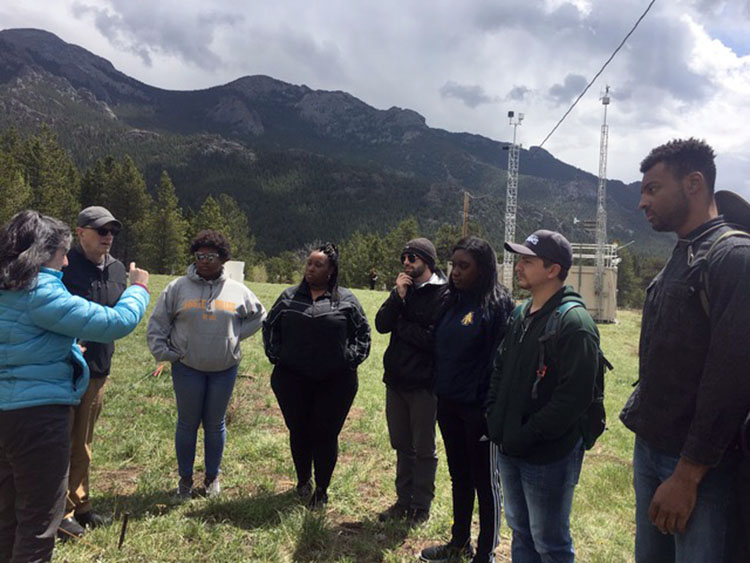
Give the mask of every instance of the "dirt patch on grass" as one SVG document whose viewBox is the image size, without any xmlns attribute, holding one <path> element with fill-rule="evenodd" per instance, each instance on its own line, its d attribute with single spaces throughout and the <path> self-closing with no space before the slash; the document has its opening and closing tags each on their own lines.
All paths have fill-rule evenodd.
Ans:
<svg viewBox="0 0 750 563">
<path fill-rule="evenodd" d="M 141 468 L 120 468 L 122 469 L 102 470 L 95 471 L 95 486 L 98 491 L 111 493 L 128 495 L 132 494 L 136 491 L 139 477 L 143 471 Z"/>
</svg>

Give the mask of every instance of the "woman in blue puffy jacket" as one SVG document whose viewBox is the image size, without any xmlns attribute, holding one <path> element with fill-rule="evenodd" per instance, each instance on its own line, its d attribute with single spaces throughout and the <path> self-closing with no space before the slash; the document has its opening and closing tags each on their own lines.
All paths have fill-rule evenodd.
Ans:
<svg viewBox="0 0 750 563">
<path fill-rule="evenodd" d="M 125 336 L 137 326 L 144 314 L 149 300 L 147 288 L 149 273 L 130 264 L 131 285 L 113 308 L 105 307 L 70 294 L 62 283 L 60 270 L 67 264 L 67 254 L 71 241 L 71 229 L 59 220 L 31 211 L 24 211 L 14 216 L 0 231 L 0 562 L 49 561 L 52 557 L 55 535 L 63 515 L 70 455 L 69 419 L 73 405 L 78 403 L 88 384 L 89 371 L 76 339 L 100 342 L 109 342 Z"/>
</svg>

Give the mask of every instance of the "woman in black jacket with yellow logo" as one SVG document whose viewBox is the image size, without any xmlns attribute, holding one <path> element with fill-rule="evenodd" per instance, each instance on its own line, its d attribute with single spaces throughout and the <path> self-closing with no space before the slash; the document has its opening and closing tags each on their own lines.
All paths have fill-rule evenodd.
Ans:
<svg viewBox="0 0 750 563">
<path fill-rule="evenodd" d="M 436 328 L 435 373 L 435 391 L 438 397 L 437 419 L 444 442 L 452 486 L 453 522 L 450 543 L 426 548 L 421 553 L 422 561 L 442 561 L 469 557 L 475 562 L 494 562 L 494 551 L 498 543 L 501 509 L 500 479 L 495 457 L 496 449 L 490 447 L 484 413 L 494 354 L 505 333 L 505 327 L 513 306 L 509 293 L 498 281 L 496 254 L 489 243 L 477 237 L 469 236 L 459 241 L 453 249 L 451 274 L 443 314 Z M 475 495 L 478 499 L 480 527 L 476 555 L 471 545 L 470 531 Z"/>
<path fill-rule="evenodd" d="M 361 305 L 350 290 L 337 286 L 339 253 L 333 244 L 327 243 L 312 251 L 307 258 L 304 277 L 301 283 L 284 291 L 273 306 L 263 326 L 265 352 L 274 367 L 271 383 L 290 433 L 290 445 L 298 481 L 297 493 L 313 507 L 326 505 L 327 491 L 338 455 L 338 437 L 358 389 L 357 366 L 367 358 L 370 348 L 370 329 Z M 315 490 L 312 485 L 313 465 L 315 470 Z"/>
</svg>

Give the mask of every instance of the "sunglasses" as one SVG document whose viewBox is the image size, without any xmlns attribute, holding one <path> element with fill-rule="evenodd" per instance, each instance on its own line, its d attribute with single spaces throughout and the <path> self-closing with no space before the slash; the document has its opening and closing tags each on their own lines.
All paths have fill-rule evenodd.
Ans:
<svg viewBox="0 0 750 563">
<path fill-rule="evenodd" d="M 84 227 L 88 229 L 96 231 L 99 235 L 103 237 L 108 235 L 117 236 L 120 232 L 120 228 L 114 228 L 101 227 L 97 228 L 91 227 Z"/>
<path fill-rule="evenodd" d="M 406 253 L 401 255 L 401 261 L 402 263 L 406 261 L 410 262 L 411 263 L 415 263 L 418 257 L 413 253 Z"/>
<path fill-rule="evenodd" d="M 205 261 L 211 263 L 218 259 L 219 255 L 218 253 L 207 253 L 197 252 L 194 254 L 196 261 Z"/>
</svg>

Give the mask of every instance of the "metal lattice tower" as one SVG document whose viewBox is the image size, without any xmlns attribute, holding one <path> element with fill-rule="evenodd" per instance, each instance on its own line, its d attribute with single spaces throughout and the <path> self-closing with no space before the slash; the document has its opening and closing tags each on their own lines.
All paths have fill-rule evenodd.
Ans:
<svg viewBox="0 0 750 563">
<path fill-rule="evenodd" d="M 520 145 L 516 143 L 517 128 L 524 119 L 524 113 L 519 113 L 517 118 L 514 122 L 514 111 L 508 111 L 509 124 L 513 126 L 513 141 L 508 150 L 507 184 L 506 197 L 505 227 L 504 242 L 514 242 L 516 227 L 517 199 L 518 177 L 520 150 Z M 504 251 L 503 256 L 503 277 L 502 282 L 505 287 L 512 291 L 513 284 L 514 262 L 512 253 Z"/>
<path fill-rule="evenodd" d="M 605 248 L 607 241 L 606 185 L 607 185 L 606 173 L 608 146 L 607 108 L 610 102 L 609 91 L 609 86 L 606 86 L 604 94 L 601 99 L 604 107 L 604 117 L 601 129 L 598 185 L 597 200 L 596 227 L 596 253 L 595 262 L 596 266 L 595 291 L 597 302 L 597 316 L 603 309 L 604 304 L 603 295 L 603 286 L 605 263 Z"/>
</svg>

